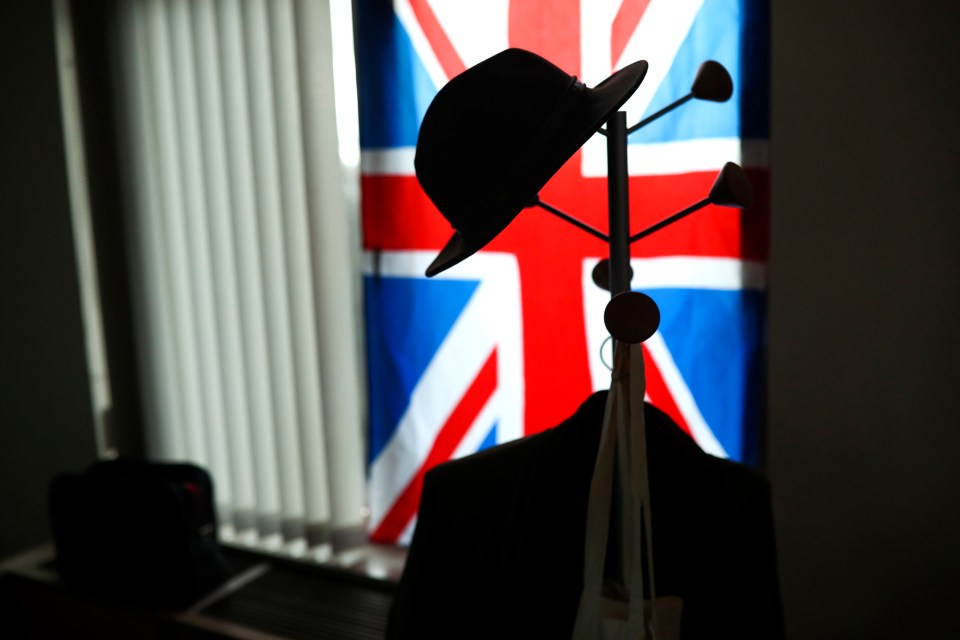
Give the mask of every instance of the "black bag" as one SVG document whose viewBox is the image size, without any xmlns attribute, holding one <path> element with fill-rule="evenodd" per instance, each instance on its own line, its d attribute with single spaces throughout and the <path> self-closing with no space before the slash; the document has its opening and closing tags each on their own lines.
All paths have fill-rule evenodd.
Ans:
<svg viewBox="0 0 960 640">
<path fill-rule="evenodd" d="M 217 541 L 217 529 L 212 481 L 205 469 L 189 464 L 158 463 L 122 459 L 95 463 L 82 474 L 70 473 L 57 476 L 50 487 L 49 500 L 51 527 L 57 554 L 57 567 L 63 581 L 69 587 L 125 602 L 154 608 L 169 609 L 185 608 L 222 583 L 229 574 Z"/>
</svg>

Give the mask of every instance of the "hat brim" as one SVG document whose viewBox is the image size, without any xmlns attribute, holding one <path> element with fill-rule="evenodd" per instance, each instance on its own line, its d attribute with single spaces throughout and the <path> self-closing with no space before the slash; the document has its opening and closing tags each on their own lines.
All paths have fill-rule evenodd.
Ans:
<svg viewBox="0 0 960 640">
<path fill-rule="evenodd" d="M 531 156 L 531 161 L 501 186 L 485 206 L 496 221 L 483 235 L 466 236 L 456 231 L 426 270 L 426 276 L 432 277 L 459 263 L 484 247 L 505 229 L 509 224 L 533 199 L 554 174 L 569 160 L 630 97 L 640 85 L 647 71 L 648 63 L 642 60 L 633 63 L 613 74 L 594 88 L 585 90 L 582 98 L 571 113 L 560 135 L 549 137 Z"/>
</svg>

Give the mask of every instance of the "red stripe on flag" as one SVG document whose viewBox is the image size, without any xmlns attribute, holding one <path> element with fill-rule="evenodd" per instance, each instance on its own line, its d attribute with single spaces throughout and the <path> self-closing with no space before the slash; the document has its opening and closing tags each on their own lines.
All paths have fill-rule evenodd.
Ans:
<svg viewBox="0 0 960 640">
<path fill-rule="evenodd" d="M 678 407 L 648 349 L 644 346 L 643 351 L 645 363 L 645 372 L 646 390 L 650 403 L 658 408 L 671 417 L 682 430 L 692 437 L 690 428 Z"/>
<path fill-rule="evenodd" d="M 769 180 L 766 170 L 747 170 L 755 195 L 755 205 L 746 211 L 710 206 L 631 246 L 632 257 L 687 256 L 729 257 L 766 262 L 769 233 Z M 373 250 L 438 250 L 451 238 L 452 228 L 423 192 L 414 176 L 366 175 L 361 178 L 364 247 Z M 537 258 L 556 262 L 556 242 L 582 257 L 605 257 L 607 250 L 603 242 L 564 223 L 537 209 L 524 210 L 486 249 L 528 254 L 534 246 L 550 244 L 548 253 Z M 632 234 L 688 206 L 708 193 L 715 176 L 713 171 L 669 176 L 630 177 Z M 559 179 L 552 180 L 541 192 L 543 199 L 603 231 L 607 230 L 606 179 L 571 177 L 578 172 L 577 154 Z"/>
<path fill-rule="evenodd" d="M 465 65 L 449 39 L 442 26 L 426 0 L 410 0 L 410 5 L 424 33 L 444 71 L 448 80 L 462 72 L 466 69 Z"/>
<path fill-rule="evenodd" d="M 470 387 L 439 432 L 425 461 L 395 502 L 371 536 L 374 541 L 389 543 L 395 542 L 414 516 L 419 506 L 425 473 L 436 465 L 449 460 L 473 423 L 495 390 L 497 383 L 497 350 L 494 349 Z"/>
<path fill-rule="evenodd" d="M 362 201 L 362 226 L 364 247 L 373 250 L 440 250 L 450 238 L 454 231 L 425 194 L 414 176 L 365 175 L 361 177 Z"/>
<path fill-rule="evenodd" d="M 623 53 L 631 35 L 636 29 L 649 3 L 649 0 L 624 0 L 619 9 L 612 24 L 611 35 L 611 64 L 616 65 Z"/>
<path fill-rule="evenodd" d="M 580 50 L 580 0 L 512 0 L 509 4 L 508 27 L 508 41 L 510 46 L 522 48 L 542 56 L 571 75 L 581 75 Z"/>
</svg>

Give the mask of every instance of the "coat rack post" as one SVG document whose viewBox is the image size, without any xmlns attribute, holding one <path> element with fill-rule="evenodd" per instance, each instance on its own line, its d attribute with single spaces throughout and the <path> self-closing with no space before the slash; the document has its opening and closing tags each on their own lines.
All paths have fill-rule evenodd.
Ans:
<svg viewBox="0 0 960 640">
<path fill-rule="evenodd" d="M 627 139 L 626 112 L 618 111 L 607 123 L 608 194 L 609 220 L 610 292 L 613 297 L 630 289 L 629 242 L 629 203 L 627 157 Z"/>
</svg>

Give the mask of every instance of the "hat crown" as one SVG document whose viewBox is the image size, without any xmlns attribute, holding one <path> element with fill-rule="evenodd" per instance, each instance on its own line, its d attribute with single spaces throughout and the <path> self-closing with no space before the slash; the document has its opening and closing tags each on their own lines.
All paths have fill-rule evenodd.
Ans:
<svg viewBox="0 0 960 640">
<path fill-rule="evenodd" d="M 455 77 L 440 90 L 425 114 L 418 139 L 415 162 L 416 174 L 425 192 L 455 229 L 461 230 L 472 212 L 482 208 L 486 195 L 497 189 L 536 142 L 538 135 L 576 80 L 545 59 L 525 50 L 508 49 L 480 63 Z"/>
<path fill-rule="evenodd" d="M 456 231 L 426 271 L 428 276 L 436 275 L 483 248 L 523 210 L 557 171 L 633 93 L 648 70 L 646 61 L 631 63 L 591 90 L 541 56 L 523 50 L 510 48 L 466 70 L 444 86 L 428 108 L 420 128 L 415 159 L 416 175 L 424 191 Z"/>
</svg>

